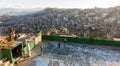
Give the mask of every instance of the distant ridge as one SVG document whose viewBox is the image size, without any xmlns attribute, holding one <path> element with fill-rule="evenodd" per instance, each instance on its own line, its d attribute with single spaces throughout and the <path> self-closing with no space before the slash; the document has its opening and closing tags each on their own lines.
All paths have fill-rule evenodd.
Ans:
<svg viewBox="0 0 120 66">
<path fill-rule="evenodd" d="M 36 9 L 38 8 L 34 9 L 21 9 L 9 8 L 1 8 L 0 11 L 0 16 L 4 15 L 15 16 L 19 16 L 29 14 L 34 13 L 41 10 L 43 9 Z"/>
</svg>

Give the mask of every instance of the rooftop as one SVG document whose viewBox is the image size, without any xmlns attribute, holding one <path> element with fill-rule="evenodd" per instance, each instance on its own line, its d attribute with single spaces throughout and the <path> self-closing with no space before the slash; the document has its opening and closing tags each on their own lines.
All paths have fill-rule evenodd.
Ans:
<svg viewBox="0 0 120 66">
<path fill-rule="evenodd" d="M 98 65 L 102 66 L 106 66 L 110 64 L 115 64 L 113 65 L 119 66 L 120 64 L 120 51 L 119 49 L 107 48 L 98 46 L 82 45 L 84 44 L 68 43 L 58 42 L 48 41 L 44 41 L 39 44 L 38 44 L 36 52 L 34 49 L 36 48 L 33 49 L 33 53 L 31 53 L 35 55 L 30 58 L 32 59 L 29 59 L 29 64 L 27 63 L 28 65 L 33 66 L 98 66 Z M 44 49 L 42 55 L 41 54 L 39 49 L 41 44 L 43 44 Z M 28 62 L 28 60 L 24 61 L 18 64 L 22 65 L 20 64 L 26 64 L 23 62 Z M 59 46 L 60 43 L 60 48 Z"/>
</svg>

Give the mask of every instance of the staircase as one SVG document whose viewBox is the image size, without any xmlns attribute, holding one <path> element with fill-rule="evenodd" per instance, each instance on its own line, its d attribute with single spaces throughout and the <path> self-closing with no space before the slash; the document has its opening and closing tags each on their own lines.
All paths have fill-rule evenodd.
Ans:
<svg viewBox="0 0 120 66">
<path fill-rule="evenodd" d="M 14 66 L 14 63 L 10 63 L 9 59 L 8 61 L 7 58 L 4 58 L 0 60 L 0 66 Z"/>
</svg>

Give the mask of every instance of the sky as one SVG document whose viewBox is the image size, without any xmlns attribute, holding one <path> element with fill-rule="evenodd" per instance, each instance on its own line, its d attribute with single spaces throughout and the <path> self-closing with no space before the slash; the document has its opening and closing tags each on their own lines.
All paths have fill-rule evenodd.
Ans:
<svg viewBox="0 0 120 66">
<path fill-rule="evenodd" d="M 118 6 L 120 5 L 120 0 L 0 0 L 0 8 L 13 8 L 24 9 L 39 8 L 49 8 L 47 7 L 56 8 L 82 8 L 83 9 L 88 8 L 92 8 L 96 7 L 105 8 L 111 7 Z"/>
</svg>

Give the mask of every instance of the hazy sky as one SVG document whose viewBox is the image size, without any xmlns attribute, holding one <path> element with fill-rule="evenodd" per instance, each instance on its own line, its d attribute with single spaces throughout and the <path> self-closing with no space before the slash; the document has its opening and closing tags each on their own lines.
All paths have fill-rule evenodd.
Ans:
<svg viewBox="0 0 120 66">
<path fill-rule="evenodd" d="M 0 8 L 21 8 L 19 9 L 24 8 L 24 9 L 33 8 L 42 8 L 49 7 L 64 8 L 87 8 L 102 7 L 102 8 L 113 7 L 119 5 L 120 5 L 120 0 L 0 0 Z"/>
</svg>

